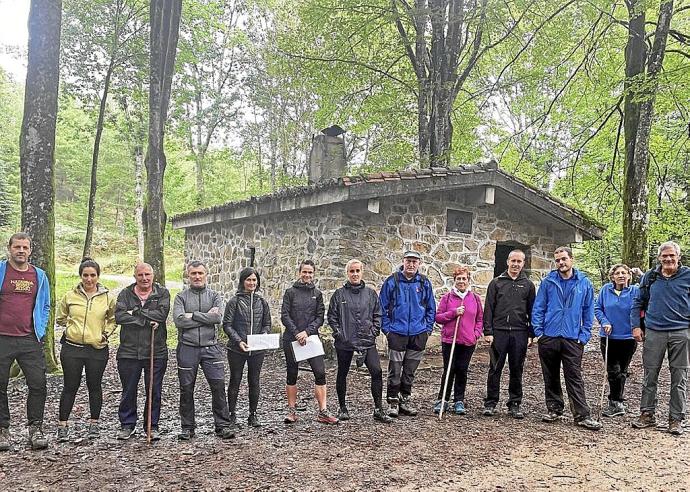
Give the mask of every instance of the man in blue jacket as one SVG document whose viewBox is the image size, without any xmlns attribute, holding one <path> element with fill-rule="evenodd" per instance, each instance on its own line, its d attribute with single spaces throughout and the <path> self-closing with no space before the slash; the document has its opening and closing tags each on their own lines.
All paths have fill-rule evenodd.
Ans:
<svg viewBox="0 0 690 492">
<path fill-rule="evenodd" d="M 560 376 L 560 369 L 562 365 L 568 396 L 576 425 L 592 430 L 600 430 L 601 424 L 590 417 L 591 412 L 586 400 L 585 388 L 581 370 L 584 347 L 590 339 L 594 313 L 594 297 L 592 283 L 583 273 L 574 268 L 572 250 L 567 247 L 559 247 L 553 252 L 557 269 L 549 273 L 540 285 L 533 308 L 531 320 L 535 335 L 538 339 L 538 348 L 545 386 L 545 395 L 547 414 L 541 419 L 546 422 L 554 422 L 563 415 L 564 405 Z"/>
<path fill-rule="evenodd" d="M 382 312 L 382 331 L 387 337 L 389 349 L 387 396 L 390 417 L 396 417 L 400 414 L 414 416 L 418 413 L 411 405 L 410 400 L 415 373 L 422 359 L 428 337 L 433 329 L 436 310 L 436 304 L 431 283 L 427 278 L 418 272 L 422 256 L 416 251 L 405 251 L 401 267 L 385 280 L 380 291 L 380 301 Z"/>
<path fill-rule="evenodd" d="M 42 431 L 42 425 L 47 392 L 46 385 L 46 367 L 43 348 L 43 343 L 50 312 L 50 289 L 45 271 L 28 263 L 31 252 L 31 239 L 28 234 L 19 232 L 11 236 L 8 245 L 8 259 L 0 262 L 0 451 L 10 450 L 10 436 L 9 432 L 10 418 L 7 390 L 11 365 L 16 360 L 24 374 L 28 389 L 27 412 L 29 439 L 32 449 L 44 449 L 49 445 Z"/>
<path fill-rule="evenodd" d="M 660 266 L 645 273 L 640 285 L 640 295 L 633 301 L 630 318 L 634 338 L 639 342 L 644 341 L 642 358 L 644 371 L 644 376 L 640 406 L 641 416 L 631 424 L 636 428 L 654 427 L 656 424 L 657 382 L 662 363 L 667 352 L 671 381 L 669 409 L 669 432 L 675 435 L 683 434 L 682 421 L 685 417 L 686 407 L 686 386 L 690 362 L 689 358 L 690 342 L 690 268 L 680 265 L 681 248 L 677 243 L 670 241 L 659 245 L 658 258 Z M 645 334 L 640 328 L 640 310 L 645 310 Z"/>
</svg>

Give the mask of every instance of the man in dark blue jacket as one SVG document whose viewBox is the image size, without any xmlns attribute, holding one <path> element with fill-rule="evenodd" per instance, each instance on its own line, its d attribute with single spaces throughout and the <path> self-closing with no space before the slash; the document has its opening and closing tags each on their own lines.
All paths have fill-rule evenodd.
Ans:
<svg viewBox="0 0 690 492">
<path fill-rule="evenodd" d="M 560 376 L 561 364 L 572 411 L 576 425 L 592 430 L 601 429 L 601 424 L 590 417 L 591 412 L 587 403 L 581 368 L 584 347 L 590 339 L 594 315 L 594 296 L 592 283 L 583 273 L 574 268 L 572 250 L 567 247 L 558 247 L 553 254 L 557 268 L 546 276 L 539 288 L 533 308 L 531 320 L 535 335 L 538 339 L 538 347 L 544 380 L 547 414 L 541 419 L 546 422 L 554 422 L 563 414 L 564 404 Z"/>
<path fill-rule="evenodd" d="M 640 285 L 640 295 L 633 301 L 630 317 L 634 338 L 639 342 L 644 341 L 642 358 L 644 370 L 644 378 L 640 406 L 641 416 L 631 424 L 636 428 L 656 427 L 655 413 L 657 400 L 657 386 L 660 369 L 667 351 L 671 380 L 669 411 L 669 432 L 676 435 L 682 434 L 683 430 L 682 422 L 686 411 L 686 391 L 687 375 L 690 364 L 689 356 L 690 340 L 690 268 L 680 265 L 681 248 L 677 243 L 670 241 L 660 245 L 658 251 L 659 266 L 645 274 Z M 640 310 L 645 310 L 645 324 L 646 330 L 644 338 L 640 325 Z"/>
<path fill-rule="evenodd" d="M 389 415 L 396 418 L 400 414 L 414 416 L 418 412 L 411 406 L 410 399 L 415 372 L 421 361 L 428 337 L 433 330 L 436 306 L 432 285 L 429 280 L 418 272 L 422 257 L 417 251 L 406 251 L 404 255 L 401 267 L 384 281 L 380 293 L 380 301 L 382 312 L 382 330 L 387 337 L 389 349 L 387 400 L 389 404 Z"/>
</svg>

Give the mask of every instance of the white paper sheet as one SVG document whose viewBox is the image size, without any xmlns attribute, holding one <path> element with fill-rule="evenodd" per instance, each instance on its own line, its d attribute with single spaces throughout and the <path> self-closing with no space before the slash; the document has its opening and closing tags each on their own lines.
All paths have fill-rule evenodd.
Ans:
<svg viewBox="0 0 690 492">
<path fill-rule="evenodd" d="M 250 351 L 259 350 L 278 349 L 279 347 L 280 334 L 267 334 L 247 335 L 247 344 Z"/>
<path fill-rule="evenodd" d="M 317 335 L 310 335 L 307 339 L 307 343 L 303 346 L 296 341 L 292 342 L 293 351 L 295 356 L 295 360 L 298 362 L 325 354 L 321 341 Z"/>
</svg>

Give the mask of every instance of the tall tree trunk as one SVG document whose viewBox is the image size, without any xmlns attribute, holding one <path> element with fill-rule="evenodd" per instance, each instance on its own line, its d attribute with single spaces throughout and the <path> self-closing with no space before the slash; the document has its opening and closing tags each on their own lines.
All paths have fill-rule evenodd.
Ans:
<svg viewBox="0 0 690 492">
<path fill-rule="evenodd" d="M 647 62 L 645 78 L 638 76 L 637 83 L 641 89 L 631 91 L 640 102 L 636 108 L 632 108 L 632 117 L 636 116 L 638 120 L 627 122 L 628 114 L 625 114 L 626 144 L 626 157 L 623 230 L 624 242 L 623 261 L 628 264 L 646 268 L 649 262 L 648 241 L 648 183 L 649 161 L 649 144 L 654 113 L 654 104 L 659 83 L 658 78 L 662 68 L 668 34 L 673 13 L 673 0 L 661 4 L 652 46 Z M 631 0 L 628 4 L 632 16 L 639 16 L 638 9 L 643 8 Z M 634 139 L 629 143 L 627 134 L 628 124 L 635 132 Z M 629 144 L 633 145 L 631 161 L 628 161 Z M 626 81 L 628 51 L 626 48 Z M 642 17 L 642 32 L 644 33 L 644 17 Z M 638 18 L 634 29 L 639 29 Z M 630 45 L 633 34 L 628 37 Z M 644 34 L 641 41 L 644 45 Z M 635 36 L 640 34 L 636 31 Z"/>
<path fill-rule="evenodd" d="M 24 111 L 20 140 L 20 165 L 22 196 L 22 229 L 32 236 L 32 263 L 46 271 L 49 280 L 51 305 L 55 306 L 55 261 L 54 252 L 55 224 L 54 203 L 55 199 L 54 166 L 55 135 L 58 104 L 60 37 L 62 0 L 31 0 L 28 24 L 29 35 L 27 73 L 25 90 Z M 54 310 L 51 311 L 45 338 L 45 353 L 48 372 L 53 372 L 59 367 L 55 356 L 54 323 Z"/>
<path fill-rule="evenodd" d="M 135 170 L 135 220 L 137 228 L 138 259 L 143 261 L 144 257 L 144 248 L 145 242 L 143 221 L 144 211 L 143 175 L 144 165 L 144 160 L 143 145 L 138 141 L 134 148 Z"/>
<path fill-rule="evenodd" d="M 156 278 L 160 283 L 165 283 L 164 246 L 164 233 L 167 219 L 164 208 L 163 194 L 166 159 L 164 151 L 164 132 L 168 109 L 178 37 L 182 0 L 151 0 L 150 7 L 150 76 L 149 99 L 149 133 L 147 153 L 145 163 L 147 171 L 147 191 L 144 209 L 145 213 L 144 226 L 145 239 L 144 246 L 144 260 L 152 266 Z"/>
<path fill-rule="evenodd" d="M 114 58 L 111 58 L 105 77 L 103 90 L 100 101 L 98 118 L 93 150 L 88 208 L 86 231 L 83 252 L 83 257 L 91 256 L 91 250 L 93 234 L 93 228 L 95 212 L 95 201 L 97 189 L 97 172 L 100 146 L 104 124 L 104 119 L 111 80 L 114 68 Z"/>
</svg>

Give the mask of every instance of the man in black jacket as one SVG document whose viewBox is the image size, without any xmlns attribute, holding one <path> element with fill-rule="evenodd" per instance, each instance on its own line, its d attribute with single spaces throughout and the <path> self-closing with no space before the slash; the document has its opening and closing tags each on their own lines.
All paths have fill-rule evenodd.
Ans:
<svg viewBox="0 0 690 492">
<path fill-rule="evenodd" d="M 177 361 L 180 386 L 180 414 L 182 430 L 178 436 L 179 440 L 188 440 L 195 435 L 195 418 L 194 391 L 198 369 L 200 365 L 211 389 L 212 399 L 212 408 L 216 435 L 225 438 L 234 437 L 234 430 L 231 424 L 225 393 L 224 374 L 224 354 L 218 342 L 216 327 L 222 320 L 223 306 L 221 295 L 207 287 L 207 269 L 202 261 L 191 261 L 187 268 L 189 287 L 176 295 L 173 308 L 173 319 L 178 331 Z"/>
<path fill-rule="evenodd" d="M 510 252 L 507 261 L 508 269 L 490 282 L 487 291 L 484 312 L 484 334 L 490 345 L 490 364 L 487 382 L 487 395 L 484 401 L 483 415 L 490 416 L 495 414 L 499 396 L 501 373 L 508 357 L 510 375 L 508 408 L 513 418 L 522 419 L 524 415 L 520 408 L 522 397 L 522 377 L 527 348 L 533 337 L 530 322 L 530 316 L 535 298 L 535 284 L 527 278 L 523 270 L 525 259 L 524 252 L 516 249 Z"/>
<path fill-rule="evenodd" d="M 166 370 L 168 357 L 166 320 L 170 309 L 170 296 L 167 289 L 154 281 L 153 267 L 146 263 L 140 263 L 134 268 L 135 283 L 123 289 L 118 296 L 115 313 L 116 322 L 121 325 L 120 344 L 117 354 L 117 367 L 123 389 L 118 414 L 121 426 L 116 439 L 127 440 L 134 434 L 137 420 L 137 392 L 142 370 L 144 371 L 147 398 L 144 410 L 144 428 L 147 427 L 149 381 L 149 362 L 151 354 L 151 332 L 154 331 L 154 339 L 153 354 L 154 358 L 151 423 L 153 440 L 159 440 L 158 423 L 160 415 L 162 380 Z"/>
</svg>

